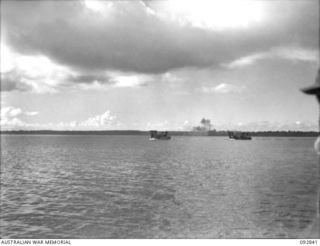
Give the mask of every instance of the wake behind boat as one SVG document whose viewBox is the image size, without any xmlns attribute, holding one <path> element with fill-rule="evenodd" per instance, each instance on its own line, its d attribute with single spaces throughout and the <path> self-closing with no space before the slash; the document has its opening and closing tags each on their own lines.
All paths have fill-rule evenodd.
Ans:
<svg viewBox="0 0 320 246">
<path fill-rule="evenodd" d="M 151 131 L 150 132 L 150 136 L 149 140 L 170 140 L 171 138 L 171 137 L 167 131 L 159 131 L 153 130 Z"/>
</svg>

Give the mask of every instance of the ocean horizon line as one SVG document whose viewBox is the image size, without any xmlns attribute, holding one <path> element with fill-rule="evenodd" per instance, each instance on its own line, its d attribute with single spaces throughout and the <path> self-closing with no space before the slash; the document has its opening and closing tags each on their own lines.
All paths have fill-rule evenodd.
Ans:
<svg viewBox="0 0 320 246">
<path fill-rule="evenodd" d="M 150 130 L 47 130 L 0 130 L 0 134 L 19 134 L 34 135 L 39 134 L 46 135 L 148 135 Z M 306 136 L 315 137 L 319 135 L 319 131 L 309 131 L 287 130 L 275 130 L 253 131 L 244 131 L 236 130 L 234 131 L 247 132 L 254 136 L 283 136 L 304 137 Z M 168 133 L 173 136 L 228 136 L 228 132 L 233 130 L 204 131 L 194 131 L 172 130 L 167 130 Z"/>
</svg>

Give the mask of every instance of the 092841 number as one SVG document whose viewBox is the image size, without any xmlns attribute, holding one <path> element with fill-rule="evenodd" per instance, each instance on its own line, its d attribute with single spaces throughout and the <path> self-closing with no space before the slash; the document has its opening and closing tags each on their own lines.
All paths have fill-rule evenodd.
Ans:
<svg viewBox="0 0 320 246">
<path fill-rule="evenodd" d="M 308 245 L 312 244 L 317 245 L 317 240 L 300 240 L 300 244 L 304 244 Z"/>
</svg>

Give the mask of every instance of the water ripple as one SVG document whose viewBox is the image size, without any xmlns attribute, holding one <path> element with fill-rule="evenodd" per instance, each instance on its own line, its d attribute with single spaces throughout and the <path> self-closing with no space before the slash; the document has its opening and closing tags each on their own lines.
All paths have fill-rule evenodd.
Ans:
<svg viewBox="0 0 320 246">
<path fill-rule="evenodd" d="M 177 137 L 172 141 L 149 142 L 145 136 L 1 136 L 1 206 L 0 230 L 2 238 L 289 238 L 296 238 L 312 222 L 315 212 L 317 159 L 311 149 L 313 138 L 257 138 L 253 141 L 231 141 L 218 137 Z"/>
</svg>

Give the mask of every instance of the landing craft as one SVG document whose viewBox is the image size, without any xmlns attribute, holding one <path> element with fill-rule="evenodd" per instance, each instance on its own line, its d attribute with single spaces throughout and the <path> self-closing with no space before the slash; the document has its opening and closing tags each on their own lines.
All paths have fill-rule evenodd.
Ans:
<svg viewBox="0 0 320 246">
<path fill-rule="evenodd" d="M 168 135 L 170 134 L 166 131 L 159 131 L 159 132 L 155 130 L 151 130 L 153 131 L 150 131 L 150 136 L 149 140 L 170 140 L 171 138 L 172 137 Z"/>
<path fill-rule="evenodd" d="M 230 139 L 241 140 L 251 140 L 252 138 L 250 134 L 248 133 L 250 132 L 231 131 L 233 132 L 229 131 L 228 134 Z"/>
</svg>

